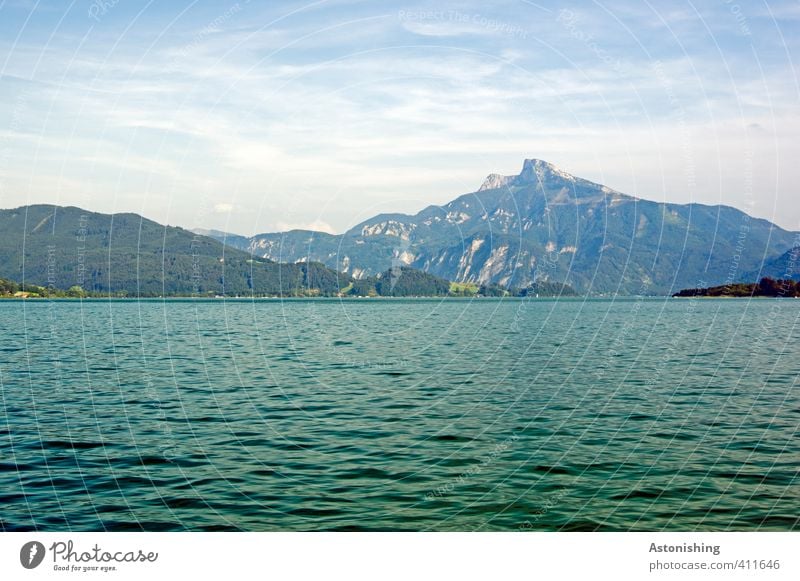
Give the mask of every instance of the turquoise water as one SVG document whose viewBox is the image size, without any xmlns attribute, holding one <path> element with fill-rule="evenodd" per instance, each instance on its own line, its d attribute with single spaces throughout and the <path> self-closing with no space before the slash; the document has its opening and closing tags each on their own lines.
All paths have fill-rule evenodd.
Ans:
<svg viewBox="0 0 800 581">
<path fill-rule="evenodd" d="M 3 339 L 0 349 L 0 530 L 788 530 L 800 528 L 799 345 L 800 300 L 528 300 L 349 300 L 0 302 Z"/>
</svg>

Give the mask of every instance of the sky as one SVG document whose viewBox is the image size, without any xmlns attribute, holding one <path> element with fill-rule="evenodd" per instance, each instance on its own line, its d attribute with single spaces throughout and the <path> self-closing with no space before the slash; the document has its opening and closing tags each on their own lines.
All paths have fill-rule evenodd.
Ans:
<svg viewBox="0 0 800 581">
<path fill-rule="evenodd" d="M 800 229 L 800 88 L 796 67 L 800 40 L 800 3 L 793 1 L 624 2 L 420 1 L 143 2 L 132 0 L 62 1 L 0 0 L 0 208 L 37 203 L 72 205 L 99 212 L 135 212 L 162 223 L 191 228 L 212 228 L 246 235 L 295 228 L 340 232 L 380 212 L 414 212 L 476 190 L 488 173 L 517 174 L 525 158 L 543 159 L 570 173 L 652 201 L 731 205 L 795 231 Z"/>
</svg>

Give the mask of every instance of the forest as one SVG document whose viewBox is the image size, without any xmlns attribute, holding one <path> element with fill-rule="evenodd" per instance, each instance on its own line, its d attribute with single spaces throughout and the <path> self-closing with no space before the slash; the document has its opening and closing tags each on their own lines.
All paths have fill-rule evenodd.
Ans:
<svg viewBox="0 0 800 581">
<path fill-rule="evenodd" d="M 681 298 L 692 297 L 760 297 L 783 298 L 800 298 L 800 282 L 787 279 L 776 279 L 765 277 L 757 283 L 736 283 L 705 288 L 684 289 L 672 296 Z"/>
</svg>

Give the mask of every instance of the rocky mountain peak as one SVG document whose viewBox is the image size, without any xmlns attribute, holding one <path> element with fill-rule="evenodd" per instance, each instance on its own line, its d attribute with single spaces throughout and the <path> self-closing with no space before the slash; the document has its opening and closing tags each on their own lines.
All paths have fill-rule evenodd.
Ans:
<svg viewBox="0 0 800 581">
<path fill-rule="evenodd" d="M 575 178 L 571 175 L 561 170 L 551 163 L 538 159 L 525 159 L 521 172 L 517 175 L 506 176 L 498 174 L 490 174 L 484 181 L 478 191 L 497 189 L 512 186 L 533 185 L 545 184 L 556 180 L 574 182 Z"/>
<path fill-rule="evenodd" d="M 519 183 L 544 182 L 554 179 L 574 181 L 575 177 L 561 170 L 551 163 L 537 159 L 525 159 L 522 170 L 515 180 Z"/>
<path fill-rule="evenodd" d="M 488 190 L 501 188 L 506 186 L 518 176 L 505 176 L 493 173 L 488 176 L 480 187 L 478 191 Z"/>
</svg>

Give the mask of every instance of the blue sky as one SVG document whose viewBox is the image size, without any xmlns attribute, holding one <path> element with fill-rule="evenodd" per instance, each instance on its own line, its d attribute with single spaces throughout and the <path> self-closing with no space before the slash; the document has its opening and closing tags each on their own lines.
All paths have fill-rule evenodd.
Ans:
<svg viewBox="0 0 800 581">
<path fill-rule="evenodd" d="M 249 234 L 304 226 L 339 232 L 381 211 L 413 212 L 476 189 L 488 173 L 517 174 L 524 158 L 542 158 L 569 172 L 646 199 L 731 205 L 800 231 L 800 87 L 795 65 L 800 39 L 800 2 L 787 2 L 503 2 L 361 2 L 350 0 L 307 2 L 142 2 L 123 0 L 59 2 L 0 0 L 0 208 L 47 202 L 107 212 L 133 211 L 164 223 Z"/>
</svg>

